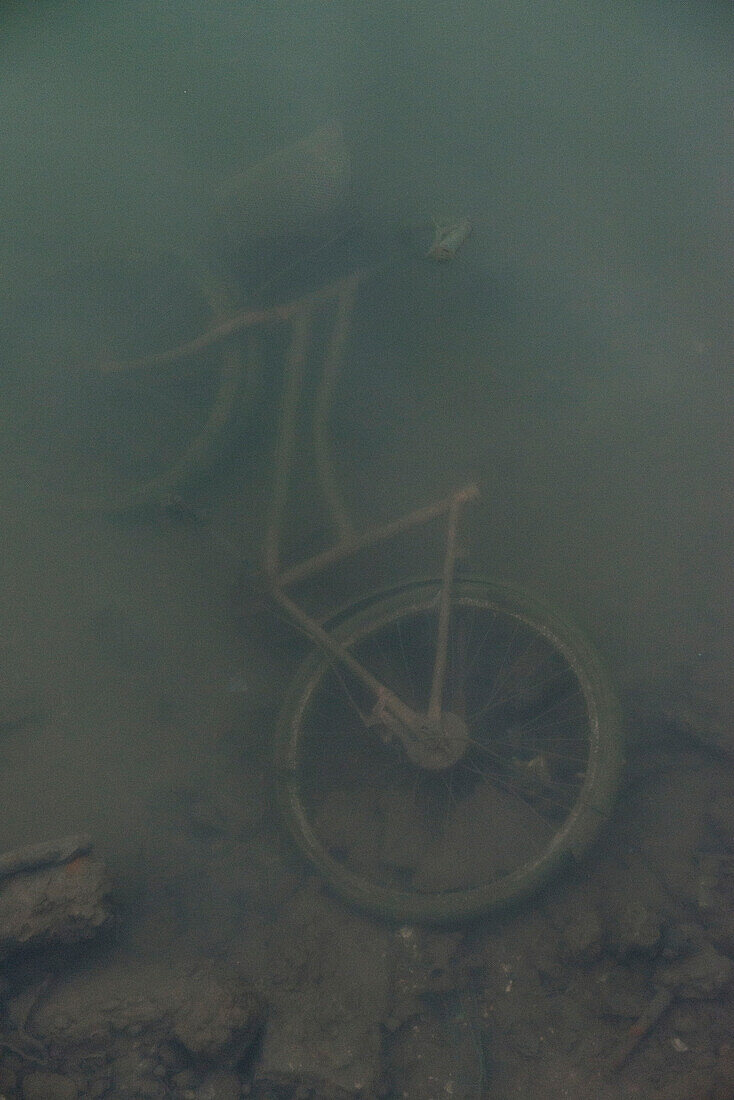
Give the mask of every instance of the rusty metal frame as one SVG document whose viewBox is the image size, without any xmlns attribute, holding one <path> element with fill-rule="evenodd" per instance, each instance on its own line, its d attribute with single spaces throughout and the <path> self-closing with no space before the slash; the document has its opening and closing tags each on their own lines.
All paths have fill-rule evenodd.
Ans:
<svg viewBox="0 0 734 1100">
<path fill-rule="evenodd" d="M 413 511 L 389 523 L 373 526 L 357 534 L 348 516 L 334 472 L 329 446 L 328 417 L 335 384 L 345 359 L 358 285 L 364 273 L 359 271 L 292 302 L 264 309 L 245 309 L 224 320 L 195 339 L 156 355 L 136 360 L 101 364 L 102 371 L 145 370 L 165 365 L 196 354 L 229 335 L 257 327 L 287 324 L 290 328 L 274 461 L 274 473 L 263 547 L 263 569 L 272 598 L 295 623 L 332 658 L 351 670 L 376 698 L 372 721 L 398 723 L 403 731 L 417 737 L 439 731 L 446 671 L 451 597 L 456 564 L 458 525 L 462 506 L 478 497 L 478 488 L 471 484 L 432 504 Z M 430 696 L 425 715 L 415 711 L 375 677 L 313 617 L 297 604 L 286 589 L 365 549 L 444 516 L 447 520 L 446 540 L 438 605 L 438 629 Z M 313 320 L 319 309 L 334 303 L 335 311 L 317 385 L 311 428 L 318 487 L 337 538 L 332 545 L 302 561 L 284 568 L 281 562 L 281 541 L 286 522 L 289 491 L 293 471 L 299 409 L 304 387 L 306 362 L 312 343 Z"/>
<path fill-rule="evenodd" d="M 294 622 L 328 654 L 350 670 L 375 696 L 374 721 L 382 721 L 386 715 L 415 736 L 439 727 L 446 670 L 451 596 L 456 564 L 458 523 L 462 506 L 478 496 L 477 486 L 469 485 L 442 500 L 409 513 L 389 523 L 373 526 L 357 534 L 349 519 L 333 472 L 328 441 L 328 416 L 334 385 L 344 359 L 360 275 L 353 275 L 279 313 L 279 319 L 287 318 L 293 326 L 287 357 L 274 466 L 274 479 L 264 545 L 264 570 L 273 599 Z M 417 713 L 371 673 L 313 617 L 286 592 L 292 586 L 365 549 L 446 515 L 448 519 L 439 606 L 438 630 L 430 697 L 426 714 Z M 280 552 L 296 438 L 297 413 L 303 389 L 305 360 L 310 343 L 312 316 L 316 307 L 332 296 L 336 299 L 336 312 L 317 390 L 312 427 L 318 485 L 337 536 L 333 544 L 304 560 L 286 567 L 281 564 Z"/>
</svg>

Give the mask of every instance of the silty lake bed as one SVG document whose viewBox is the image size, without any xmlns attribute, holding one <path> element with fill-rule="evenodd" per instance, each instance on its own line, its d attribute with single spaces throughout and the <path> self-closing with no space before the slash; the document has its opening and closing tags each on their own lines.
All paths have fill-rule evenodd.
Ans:
<svg viewBox="0 0 734 1100">
<path fill-rule="evenodd" d="M 234 1095 L 250 1086 L 264 1094 L 455 1096 L 583 1096 L 723 1096 L 731 1087 L 732 821 L 731 378 L 731 12 L 722 6 L 570 4 L 543 14 L 525 4 L 404 9 L 330 3 L 263 12 L 252 5 L 76 11 L 54 4 L 4 11 L 2 108 L 6 124 L 0 261 L 4 356 L 3 487 L 2 849 L 87 831 L 113 882 L 115 927 L 97 947 L 14 962 L 3 1019 L 5 1094 L 74 1095 Z M 330 420 L 338 478 L 357 525 L 387 521 L 475 480 L 482 489 L 464 524 L 472 572 L 517 583 L 573 618 L 603 655 L 624 704 L 629 760 L 616 815 L 583 865 L 510 917 L 443 932 L 373 923 L 334 900 L 288 846 L 273 802 L 271 748 L 277 709 L 304 649 L 300 638 L 250 604 L 247 579 L 263 542 L 285 345 L 263 338 L 256 379 L 240 391 L 207 480 L 178 486 L 142 515 L 73 510 L 63 502 L 83 436 L 85 472 L 120 454 L 125 473 L 176 449 L 214 399 L 211 379 L 138 400 L 122 386 L 112 404 L 80 405 L 81 366 L 106 355 L 111 337 L 135 354 L 196 334 L 189 284 L 156 260 L 155 293 L 108 273 L 171 252 L 197 274 L 206 260 L 238 309 L 251 300 L 257 278 L 209 235 L 214 184 L 337 119 L 350 162 L 349 219 L 341 210 L 334 247 L 288 246 L 299 263 L 266 290 L 268 305 L 365 267 Z M 342 570 L 312 594 L 324 611 L 381 584 L 437 571 L 441 544 L 426 532 Z M 322 534 L 308 447 L 300 449 L 288 551 L 312 549 Z M 240 1030 L 203 1042 L 160 1025 L 193 999 L 190 982 Z M 431 221 L 469 218 L 473 231 L 450 263 L 430 264 Z M 107 1068 L 89 1069 L 101 1020 L 115 1037 Z M 86 1025 L 73 1035 L 53 1022 L 75 1012 Z M 154 1006 L 132 1019 L 143 989 Z M 24 1025 L 17 998 L 36 1006 Z M 312 368 L 327 330 L 316 328 Z"/>
</svg>

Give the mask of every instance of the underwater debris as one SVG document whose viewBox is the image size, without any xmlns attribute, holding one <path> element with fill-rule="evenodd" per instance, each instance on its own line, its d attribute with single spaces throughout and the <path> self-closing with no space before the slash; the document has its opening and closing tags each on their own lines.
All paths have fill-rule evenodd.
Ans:
<svg viewBox="0 0 734 1100">
<path fill-rule="evenodd" d="M 434 219 L 434 239 L 427 253 L 427 258 L 442 262 L 454 259 L 460 247 L 465 243 L 472 231 L 472 226 L 469 220 L 465 218 L 455 222 L 439 222 Z"/>
</svg>

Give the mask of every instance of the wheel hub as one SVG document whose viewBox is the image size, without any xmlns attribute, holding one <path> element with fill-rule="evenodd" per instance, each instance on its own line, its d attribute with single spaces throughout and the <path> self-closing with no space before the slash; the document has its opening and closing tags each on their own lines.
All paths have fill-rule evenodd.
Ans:
<svg viewBox="0 0 734 1100">
<path fill-rule="evenodd" d="M 408 757 L 413 763 L 422 768 L 433 771 L 447 770 L 460 760 L 466 752 L 469 738 L 466 722 L 459 716 L 451 712 L 444 712 L 436 721 L 425 716 L 417 728 L 411 729 L 401 726 L 398 734 Z"/>
</svg>

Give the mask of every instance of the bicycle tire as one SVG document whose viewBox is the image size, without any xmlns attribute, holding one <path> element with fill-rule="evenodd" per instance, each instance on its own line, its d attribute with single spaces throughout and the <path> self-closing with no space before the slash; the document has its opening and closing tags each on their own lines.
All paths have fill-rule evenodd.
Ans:
<svg viewBox="0 0 734 1100">
<path fill-rule="evenodd" d="M 619 705 L 602 662 L 583 634 L 535 599 L 514 586 L 482 580 L 456 580 L 452 598 L 457 607 L 477 604 L 506 616 L 541 636 L 567 663 L 578 682 L 588 711 L 589 741 L 588 768 L 573 809 L 539 857 L 490 883 L 477 887 L 429 893 L 375 883 L 341 865 L 315 833 L 303 800 L 299 773 L 303 719 L 333 664 L 332 658 L 315 649 L 302 664 L 285 699 L 277 725 L 275 762 L 278 803 L 282 817 L 298 849 L 323 877 L 331 889 L 345 901 L 376 916 L 394 921 L 445 925 L 466 922 L 522 902 L 586 852 L 612 810 L 623 762 L 623 739 Z M 351 648 L 399 619 L 434 608 L 441 587 L 438 578 L 412 582 L 361 601 L 332 619 L 328 626 L 334 638 Z"/>
<path fill-rule="evenodd" d="M 233 340 L 225 340 L 217 351 L 218 361 L 214 364 L 215 380 L 207 404 L 202 406 L 200 420 L 161 463 L 158 469 L 140 471 L 139 475 L 115 478 L 111 485 L 103 485 L 101 476 L 96 486 L 68 485 L 53 487 L 43 481 L 43 466 L 39 468 L 33 479 L 35 497 L 47 508 L 66 512 L 120 514 L 153 507 L 163 502 L 176 491 L 210 469 L 218 454 L 222 435 L 233 416 L 237 401 L 247 397 L 245 381 L 248 376 L 239 346 Z M 117 257 L 103 256 L 102 261 L 110 271 L 131 264 L 134 271 L 143 270 L 149 262 L 152 270 L 158 265 L 165 270 L 180 272 L 209 314 L 212 325 L 231 315 L 235 306 L 226 288 L 209 270 L 172 253 L 156 251 L 146 258 L 139 252 Z M 23 477 L 17 480 L 19 488 L 27 483 Z"/>
</svg>

